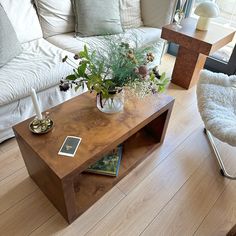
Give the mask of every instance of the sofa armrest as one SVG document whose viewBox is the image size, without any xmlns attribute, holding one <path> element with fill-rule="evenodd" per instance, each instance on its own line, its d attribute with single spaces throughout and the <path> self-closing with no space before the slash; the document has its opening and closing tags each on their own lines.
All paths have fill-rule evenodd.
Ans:
<svg viewBox="0 0 236 236">
<path fill-rule="evenodd" d="M 170 23 L 173 18 L 174 12 L 176 8 L 177 0 L 141 0 L 141 13 L 143 22 L 145 26 L 151 27 L 160 28 L 165 25 Z"/>
</svg>

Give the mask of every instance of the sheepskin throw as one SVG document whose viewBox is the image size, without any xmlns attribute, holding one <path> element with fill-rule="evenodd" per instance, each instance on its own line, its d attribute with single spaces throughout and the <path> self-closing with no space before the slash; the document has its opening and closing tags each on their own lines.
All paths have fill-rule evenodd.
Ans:
<svg viewBox="0 0 236 236">
<path fill-rule="evenodd" d="M 200 73 L 200 79 L 197 87 L 198 107 L 203 121 L 207 130 L 209 130 L 214 136 L 220 140 L 229 144 L 232 146 L 236 146 L 236 75 L 229 76 L 221 73 L 215 73 L 205 70 Z"/>
</svg>

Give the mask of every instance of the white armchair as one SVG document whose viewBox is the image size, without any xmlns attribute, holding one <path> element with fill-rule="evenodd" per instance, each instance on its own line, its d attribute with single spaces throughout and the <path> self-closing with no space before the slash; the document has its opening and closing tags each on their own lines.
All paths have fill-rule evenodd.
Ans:
<svg viewBox="0 0 236 236">
<path fill-rule="evenodd" d="M 236 146 L 236 75 L 228 76 L 224 74 L 220 73 L 214 73 L 206 70 L 201 72 L 199 82 L 197 88 L 197 95 L 199 111 L 205 125 L 205 132 L 207 135 L 211 144 L 220 167 L 220 171 L 222 175 L 228 178 L 232 179 L 236 179 L 236 176 L 233 176 L 227 173 L 226 169 L 222 160 L 219 152 L 214 142 L 213 136 L 226 143 L 232 146 Z"/>
</svg>

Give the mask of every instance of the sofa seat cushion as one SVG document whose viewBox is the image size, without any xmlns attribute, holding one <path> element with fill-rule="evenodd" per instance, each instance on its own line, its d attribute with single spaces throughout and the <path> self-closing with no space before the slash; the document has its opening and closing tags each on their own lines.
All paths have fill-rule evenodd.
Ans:
<svg viewBox="0 0 236 236">
<path fill-rule="evenodd" d="M 62 34 L 54 36 L 47 38 L 48 41 L 53 44 L 65 50 L 73 53 L 77 53 L 82 50 L 83 50 L 84 44 L 87 44 L 88 46 L 95 45 L 95 46 L 100 44 L 99 43 L 103 38 L 103 36 L 88 37 L 84 38 L 74 36 L 74 33 L 69 33 L 65 34 Z M 140 45 L 138 46 L 144 46 L 151 45 L 156 42 L 161 41 L 160 36 L 161 34 L 161 30 L 156 28 L 142 27 L 135 29 L 130 29 L 126 30 L 124 35 L 124 39 L 127 38 L 127 41 L 132 35 L 136 34 L 139 40 Z M 108 37 L 121 37 L 118 35 L 111 35 Z"/>
<path fill-rule="evenodd" d="M 0 86 L 1 90 L 0 97 L 0 106 L 4 105 L 25 97 L 30 95 L 31 87 L 36 88 L 36 91 L 41 91 L 50 87 L 54 86 L 59 83 L 60 79 L 65 76 L 72 72 L 72 68 L 65 63 L 61 62 L 63 56 L 68 55 L 68 53 L 56 47 L 43 39 L 39 39 L 23 44 L 22 43 L 23 52 L 1 68 L 0 73 Z"/>
<path fill-rule="evenodd" d="M 35 115 L 34 107 L 30 96 L 28 96 L 13 102 L 6 105 L 1 106 L 0 113 L 0 143 L 9 138 L 15 136 L 11 127 L 16 124 Z M 39 92 L 37 95 L 39 101 L 39 105 L 42 111 L 44 111 L 61 103 L 83 92 L 81 89 L 75 92 L 75 90 L 71 89 L 66 92 L 61 92 L 58 86 L 47 89 Z"/>
</svg>

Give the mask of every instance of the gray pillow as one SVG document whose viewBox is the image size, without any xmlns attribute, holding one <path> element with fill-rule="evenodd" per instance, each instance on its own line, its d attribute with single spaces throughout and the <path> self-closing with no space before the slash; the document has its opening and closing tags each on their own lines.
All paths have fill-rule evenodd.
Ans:
<svg viewBox="0 0 236 236">
<path fill-rule="evenodd" d="M 0 4 L 0 67 L 4 66 L 4 65 L 22 52 L 22 50 L 20 42 L 18 40 L 15 32 L 13 26 L 12 26 L 10 21 L 2 6 Z"/>
<path fill-rule="evenodd" d="M 73 0 L 73 6 L 76 18 L 76 24 L 75 28 L 76 34 L 82 37 L 100 35 L 115 34 L 122 33 L 123 31 L 121 24 L 119 4 L 119 0 Z"/>
</svg>

